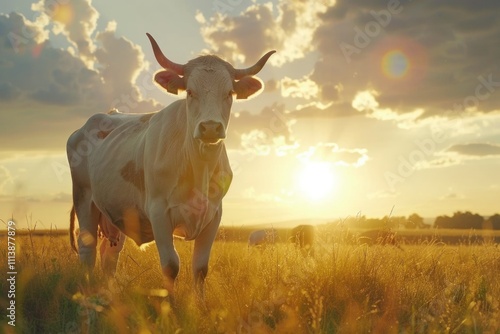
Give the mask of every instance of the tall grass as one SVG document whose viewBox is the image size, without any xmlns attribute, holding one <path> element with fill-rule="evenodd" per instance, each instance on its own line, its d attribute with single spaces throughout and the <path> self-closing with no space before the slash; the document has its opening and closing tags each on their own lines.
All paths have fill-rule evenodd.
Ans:
<svg viewBox="0 0 500 334">
<path fill-rule="evenodd" d="M 175 305 L 170 305 L 164 294 L 158 256 L 154 245 L 142 251 L 128 241 L 121 255 L 116 278 L 108 281 L 99 270 L 88 278 L 71 251 L 66 236 L 34 236 L 30 234 L 17 237 L 17 319 L 15 328 L 8 325 L 4 316 L 1 320 L 0 329 L 4 332 L 51 333 L 181 333 L 431 333 L 500 333 L 500 250 L 495 244 L 449 246 L 430 243 L 419 245 L 403 246 L 403 250 L 389 246 L 361 246 L 327 243 L 317 246 L 314 257 L 304 256 L 290 244 L 280 243 L 262 249 L 248 248 L 243 242 L 217 241 L 213 247 L 206 289 L 206 307 L 199 306 L 194 295 L 191 273 L 192 242 L 175 241 L 182 263 L 177 283 Z M 6 269 L 0 273 L 1 294 L 0 307 L 5 310 L 7 303 Z M 7 263 L 6 249 L 0 249 L 0 262 Z"/>
</svg>

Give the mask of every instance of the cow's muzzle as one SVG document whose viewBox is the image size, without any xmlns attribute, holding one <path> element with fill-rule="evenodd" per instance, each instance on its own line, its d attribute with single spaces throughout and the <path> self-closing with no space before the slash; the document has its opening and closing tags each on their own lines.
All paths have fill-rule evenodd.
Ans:
<svg viewBox="0 0 500 334">
<path fill-rule="evenodd" d="M 223 124 L 219 122 L 213 121 L 204 121 L 199 123 L 195 130 L 194 138 L 200 139 L 203 143 L 208 144 L 215 144 L 224 139 L 225 139 L 226 135 L 225 129 Z"/>
</svg>

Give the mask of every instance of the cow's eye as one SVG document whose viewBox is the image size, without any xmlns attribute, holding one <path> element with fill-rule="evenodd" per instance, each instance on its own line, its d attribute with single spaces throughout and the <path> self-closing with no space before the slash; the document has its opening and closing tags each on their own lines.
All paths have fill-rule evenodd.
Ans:
<svg viewBox="0 0 500 334">
<path fill-rule="evenodd" d="M 194 94 L 193 94 L 192 90 L 188 89 L 186 91 L 188 97 L 193 97 Z"/>
</svg>

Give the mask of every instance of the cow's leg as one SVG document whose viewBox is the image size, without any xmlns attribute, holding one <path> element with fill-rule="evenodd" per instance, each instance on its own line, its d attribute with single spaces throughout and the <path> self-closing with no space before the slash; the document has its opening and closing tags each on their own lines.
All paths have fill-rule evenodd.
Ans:
<svg viewBox="0 0 500 334">
<path fill-rule="evenodd" d="M 220 208 L 213 219 L 210 224 L 205 227 L 205 228 L 195 240 L 194 250 L 193 254 L 192 265 L 195 285 L 198 298 L 203 301 L 204 299 L 204 282 L 208 272 L 208 266 L 211 249 L 217 233 L 221 218 L 222 212 L 222 208 Z"/>
<path fill-rule="evenodd" d="M 98 216 L 98 212 L 92 202 L 90 192 L 82 194 L 82 195 L 79 201 L 75 201 L 75 208 L 79 223 L 80 229 L 78 237 L 78 249 L 80 262 L 87 266 L 90 271 L 95 267 L 96 254 L 97 238 Z"/>
<path fill-rule="evenodd" d="M 112 246 L 110 241 L 106 238 L 102 240 L 100 248 L 101 266 L 102 269 L 105 274 L 110 277 L 115 275 L 118 261 L 119 259 L 120 252 L 123 248 L 125 242 L 126 236 L 121 232 L 118 237 L 118 241 L 116 245 Z"/>
<path fill-rule="evenodd" d="M 162 270 L 165 280 L 165 284 L 172 301 L 173 299 L 174 283 L 179 271 L 179 257 L 173 243 L 173 228 L 172 223 L 167 215 L 166 207 L 163 200 L 160 199 L 152 202 L 149 206 L 149 217 L 152 227 L 154 237 L 159 254 Z"/>
</svg>

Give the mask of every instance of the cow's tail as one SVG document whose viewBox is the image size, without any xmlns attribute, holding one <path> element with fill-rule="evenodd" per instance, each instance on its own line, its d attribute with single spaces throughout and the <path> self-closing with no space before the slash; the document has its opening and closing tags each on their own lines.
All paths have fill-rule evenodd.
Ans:
<svg viewBox="0 0 500 334">
<path fill-rule="evenodd" d="M 70 244 L 74 252 L 78 254 L 78 251 L 76 243 L 75 223 L 76 212 L 73 204 L 70 214 L 70 227 L 69 232 L 70 240 Z"/>
</svg>

